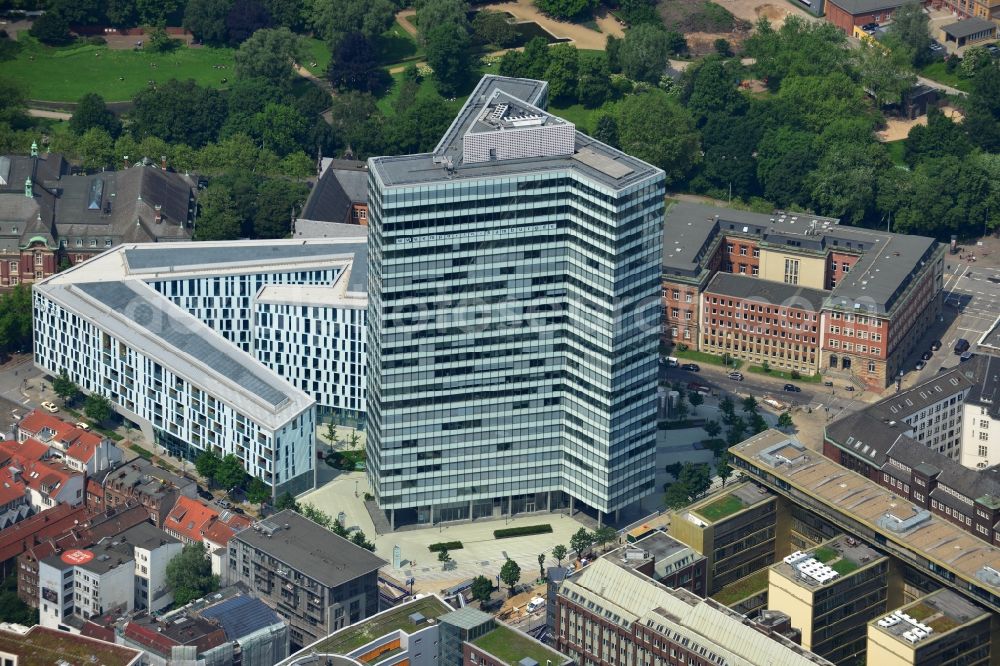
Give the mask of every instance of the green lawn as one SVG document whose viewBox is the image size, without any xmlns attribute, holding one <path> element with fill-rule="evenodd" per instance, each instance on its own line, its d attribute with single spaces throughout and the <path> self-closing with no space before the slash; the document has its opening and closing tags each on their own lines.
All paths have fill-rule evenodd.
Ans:
<svg viewBox="0 0 1000 666">
<path fill-rule="evenodd" d="M 400 93 L 403 77 L 403 71 L 390 75 L 393 81 L 387 93 L 377 100 L 376 105 L 383 114 L 390 117 L 395 115 L 394 104 Z M 424 76 L 421 81 L 417 94 L 417 99 L 436 96 L 437 92 L 434 81 L 432 76 Z M 455 101 L 444 101 L 452 113 L 456 114 L 469 96 L 465 95 L 455 99 Z M 480 74 L 474 77 L 478 81 Z"/>
<path fill-rule="evenodd" d="M 829 547 L 821 546 L 812 552 L 811 556 L 821 563 L 825 563 L 835 559 L 838 555 L 837 551 Z"/>
<path fill-rule="evenodd" d="M 709 521 L 714 522 L 740 511 L 744 508 L 743 502 L 738 498 L 733 495 L 727 495 L 694 511 Z"/>
<path fill-rule="evenodd" d="M 328 66 L 332 56 L 328 45 L 324 41 L 314 38 L 303 38 L 303 40 L 308 57 L 308 61 L 301 64 L 315 76 L 320 77 L 325 77 Z"/>
<path fill-rule="evenodd" d="M 768 585 L 768 569 L 764 568 L 744 578 L 734 582 L 724 587 L 717 593 L 712 598 L 725 605 L 730 606 L 744 599 L 767 589 Z"/>
<path fill-rule="evenodd" d="M 589 109 L 580 104 L 575 104 L 564 107 L 550 104 L 548 110 L 553 114 L 575 124 L 578 130 L 588 134 L 592 134 L 596 128 L 597 121 L 600 116 L 610 112 L 613 108 L 613 104 L 606 104 L 600 107 Z"/>
<path fill-rule="evenodd" d="M 381 35 L 378 41 L 377 48 L 380 64 L 387 65 L 413 61 L 424 57 L 423 51 L 416 41 L 414 37 L 401 27 L 398 23 L 394 23 L 391 28 Z"/>
<path fill-rule="evenodd" d="M 42 45 L 22 31 L 18 38 L 26 44 L 15 60 L 4 63 L 4 70 L 11 79 L 24 85 L 30 99 L 75 102 L 87 92 L 95 92 L 103 96 L 106 101 L 126 101 L 148 86 L 148 81 L 164 82 L 170 79 L 193 79 L 199 84 L 212 87 L 223 87 L 222 78 L 233 78 L 233 49 L 195 48 L 180 47 L 168 54 L 155 54 L 146 51 L 112 50 L 105 46 L 77 45 L 55 48 Z M 213 65 L 220 65 L 226 69 L 216 69 Z"/>
<path fill-rule="evenodd" d="M 908 169 L 903 157 L 904 151 L 905 140 L 895 141 L 884 143 L 890 158 L 895 165 L 904 169 Z"/>
<path fill-rule="evenodd" d="M 773 377 L 795 382 L 800 382 L 817 383 L 822 380 L 822 376 L 818 373 L 811 375 L 807 375 L 797 374 L 793 377 L 791 372 L 779 371 L 772 368 L 766 370 L 761 366 L 751 365 L 746 369 L 750 372 L 760 374 L 765 374 Z"/>
<path fill-rule="evenodd" d="M 956 73 L 947 73 L 944 61 L 938 60 L 923 67 L 919 72 L 923 76 L 938 82 L 958 89 L 967 92 L 971 91 L 971 80 L 963 78 Z"/>
<path fill-rule="evenodd" d="M 411 633 L 421 627 L 415 626 L 409 618 L 412 613 L 419 613 L 428 619 L 435 619 L 453 610 L 435 597 L 426 597 L 416 602 L 409 603 L 395 609 L 390 610 L 334 633 L 315 647 L 316 651 L 320 653 L 346 654 L 374 640 L 394 631 L 403 630 Z"/>
<path fill-rule="evenodd" d="M 496 628 L 472 642 L 475 645 L 488 652 L 494 656 L 512 666 L 516 666 L 523 658 L 528 657 L 540 664 L 556 664 L 561 662 L 559 655 L 541 644 L 513 631 L 506 627 L 498 624 Z"/>
<path fill-rule="evenodd" d="M 670 354 L 680 359 L 687 360 L 715 365 L 726 366 L 722 356 L 718 356 L 690 349 L 683 351 L 676 347 Z M 739 369 L 743 363 L 738 360 L 730 358 L 728 367 L 733 370 Z"/>
<path fill-rule="evenodd" d="M 837 561 L 830 565 L 833 570 L 842 575 L 846 575 L 858 569 L 858 565 L 852 561 L 845 558 Z"/>
</svg>

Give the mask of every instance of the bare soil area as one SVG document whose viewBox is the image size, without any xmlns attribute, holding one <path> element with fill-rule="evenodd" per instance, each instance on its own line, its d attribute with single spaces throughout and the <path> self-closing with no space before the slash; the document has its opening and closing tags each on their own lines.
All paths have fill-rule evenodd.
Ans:
<svg viewBox="0 0 1000 666">
<path fill-rule="evenodd" d="M 927 124 L 927 116 L 923 115 L 913 120 L 902 118 L 888 118 L 886 122 L 886 128 L 876 133 L 878 140 L 884 142 L 889 142 L 906 139 L 910 131 L 914 126 Z M 964 118 L 961 112 L 955 108 L 950 106 L 946 106 L 941 109 L 944 114 L 956 122 L 961 122 Z"/>
<path fill-rule="evenodd" d="M 718 0 L 720 4 L 731 12 L 734 16 L 754 24 L 761 18 L 767 18 L 773 26 L 779 27 L 783 24 L 787 17 L 792 15 L 811 20 L 819 20 L 804 10 L 782 0 L 776 0 L 772 2 L 761 2 L 761 0 Z"/>
</svg>

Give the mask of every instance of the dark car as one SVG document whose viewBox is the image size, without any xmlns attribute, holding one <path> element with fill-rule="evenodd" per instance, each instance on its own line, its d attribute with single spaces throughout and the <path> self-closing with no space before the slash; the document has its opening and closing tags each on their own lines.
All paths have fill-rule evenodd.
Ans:
<svg viewBox="0 0 1000 666">
<path fill-rule="evenodd" d="M 939 350 L 942 346 L 942 342 L 940 340 L 936 340 L 932 342 L 930 347 L 931 351 L 935 351 Z"/>
<path fill-rule="evenodd" d="M 680 366 L 683 370 L 694 372 L 699 372 L 700 368 L 697 364 L 691 363 L 687 363 Z"/>
<path fill-rule="evenodd" d="M 855 387 L 852 385 L 847 385 L 843 388 L 847 391 L 851 392 L 855 391 Z"/>
<path fill-rule="evenodd" d="M 833 381 L 829 380 L 826 380 L 823 382 L 824 386 L 831 387 L 833 386 Z"/>
<path fill-rule="evenodd" d="M 928 48 L 932 55 L 942 57 L 945 55 L 945 50 L 943 46 L 938 42 L 932 39 L 928 47 Z"/>
<path fill-rule="evenodd" d="M 738 381 L 743 381 L 744 377 L 742 373 L 738 372 L 732 372 L 728 375 L 731 380 Z"/>
<path fill-rule="evenodd" d="M 801 392 L 801 388 L 793 384 L 785 384 L 783 388 L 784 391 L 791 392 Z"/>
<path fill-rule="evenodd" d="M 919 361 L 915 366 L 915 370 L 918 371 L 922 370 L 926 367 L 926 363 L 923 361 Z"/>
<path fill-rule="evenodd" d="M 200 498 L 210 501 L 214 498 L 212 494 L 205 489 L 199 486 L 197 493 Z"/>
<path fill-rule="evenodd" d="M 985 45 L 985 49 L 989 52 L 992 57 L 996 58 L 1000 57 L 1000 48 L 997 44 L 993 43 L 991 44 Z"/>
<path fill-rule="evenodd" d="M 953 350 L 955 355 L 961 355 L 968 351 L 970 347 L 970 344 L 967 339 L 959 338 L 956 343 Z"/>
<path fill-rule="evenodd" d="M 931 359 L 933 355 L 933 351 L 925 351 L 921 356 L 921 360 L 926 361 L 930 360 Z"/>
<path fill-rule="evenodd" d="M 879 23 L 875 22 L 871 22 L 861 26 L 862 30 L 869 33 L 876 31 L 879 27 Z"/>
<path fill-rule="evenodd" d="M 989 276 L 987 279 L 991 282 L 996 284 L 1000 284 L 1000 277 L 993 276 Z"/>
</svg>

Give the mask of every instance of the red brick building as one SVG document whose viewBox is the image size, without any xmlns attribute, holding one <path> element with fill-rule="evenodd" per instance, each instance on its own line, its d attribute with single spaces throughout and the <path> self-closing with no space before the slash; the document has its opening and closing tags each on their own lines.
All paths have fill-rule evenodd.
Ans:
<svg viewBox="0 0 1000 666">
<path fill-rule="evenodd" d="M 908 0 L 826 0 L 826 19 L 850 35 L 854 35 L 854 26 L 861 26 L 871 23 L 885 24 L 890 22 L 894 11 L 904 4 Z"/>
</svg>

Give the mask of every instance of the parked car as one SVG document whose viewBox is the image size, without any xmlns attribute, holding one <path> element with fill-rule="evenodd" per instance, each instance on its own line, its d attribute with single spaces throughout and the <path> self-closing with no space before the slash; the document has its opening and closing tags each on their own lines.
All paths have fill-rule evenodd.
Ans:
<svg viewBox="0 0 1000 666">
<path fill-rule="evenodd" d="M 941 44 L 935 40 L 931 40 L 930 44 L 928 46 L 929 50 L 933 56 L 939 57 L 943 57 L 945 54 L 945 50 L 942 44 Z"/>
<path fill-rule="evenodd" d="M 846 385 L 844 388 L 846 391 L 851 392 L 855 391 L 855 387 L 852 385 Z"/>
<path fill-rule="evenodd" d="M 88 431 L 90 430 L 90 426 L 87 424 L 83 422 L 77 422 L 73 425 L 77 428 L 81 430 Z"/>
<path fill-rule="evenodd" d="M 931 351 L 926 351 L 921 355 L 921 360 L 926 361 L 930 360 L 933 356 L 933 352 Z"/>
<path fill-rule="evenodd" d="M 916 363 L 915 368 L 916 371 L 920 371 L 926 367 L 926 363 L 924 361 L 920 361 Z"/>
<path fill-rule="evenodd" d="M 49 401 L 46 401 L 41 403 L 42 408 L 47 412 L 54 413 L 58 411 L 58 407 L 53 403 Z"/>
<path fill-rule="evenodd" d="M 743 381 L 744 377 L 742 373 L 738 372 L 732 372 L 728 375 L 731 380 L 738 381 Z"/>
<path fill-rule="evenodd" d="M 696 392 L 701 394 L 707 397 L 711 392 L 709 388 L 705 386 L 692 382 L 687 385 L 688 390 Z"/>
<path fill-rule="evenodd" d="M 785 384 L 783 388 L 784 391 L 793 392 L 801 392 L 801 388 L 793 384 Z"/>
<path fill-rule="evenodd" d="M 969 360 L 974 357 L 973 353 L 969 351 L 965 351 L 960 357 L 960 362 L 964 362 Z"/>
<path fill-rule="evenodd" d="M 218 501 L 218 505 L 224 509 L 229 509 L 233 506 L 232 505 L 229 501 L 225 499 L 222 499 Z"/>
<path fill-rule="evenodd" d="M 661 359 L 661 362 L 665 364 L 668 367 L 678 367 L 679 363 L 678 359 L 674 357 L 668 357 L 665 359 Z"/>
<path fill-rule="evenodd" d="M 985 49 L 989 52 L 992 57 L 996 58 L 1000 58 L 1000 48 L 996 43 L 993 43 L 985 45 Z"/>
<path fill-rule="evenodd" d="M 959 338 L 956 343 L 953 350 L 955 355 L 961 355 L 968 351 L 970 347 L 970 343 L 965 338 Z"/>
<path fill-rule="evenodd" d="M 828 387 L 832 387 L 834 385 L 833 381 L 829 380 L 827 380 L 823 382 L 824 386 Z"/>
<path fill-rule="evenodd" d="M 688 371 L 695 372 L 699 372 L 701 367 L 696 364 L 692 363 L 686 363 L 681 366 L 681 369 Z"/>
<path fill-rule="evenodd" d="M 931 351 L 935 351 L 939 350 L 942 346 L 942 342 L 940 340 L 936 340 L 932 342 L 930 347 Z"/>
<path fill-rule="evenodd" d="M 545 606 L 546 602 L 544 598 L 540 597 L 534 597 L 527 605 L 525 609 L 527 613 L 532 613 L 540 609 Z"/>
<path fill-rule="evenodd" d="M 200 486 L 199 485 L 197 492 L 198 496 L 205 500 L 210 501 L 214 499 L 212 494 L 206 489 Z"/>
<path fill-rule="evenodd" d="M 879 27 L 879 23 L 875 22 L 871 22 L 861 26 L 861 29 L 866 32 L 869 33 L 876 31 Z"/>
</svg>

